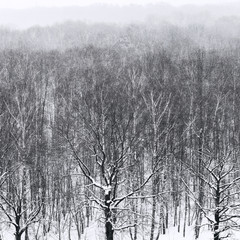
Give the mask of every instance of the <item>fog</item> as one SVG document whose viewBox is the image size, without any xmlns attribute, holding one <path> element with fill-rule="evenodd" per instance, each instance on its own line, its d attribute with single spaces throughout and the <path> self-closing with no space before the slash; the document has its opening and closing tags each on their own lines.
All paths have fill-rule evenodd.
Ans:
<svg viewBox="0 0 240 240">
<path fill-rule="evenodd" d="M 226 3 L 226 1 L 218 1 L 214 0 L 210 1 L 184 0 L 179 1 L 175 0 L 168 1 L 164 3 L 156 3 L 156 1 L 148 1 L 121 1 L 121 5 L 116 1 L 111 1 L 111 4 L 107 3 L 110 1 L 103 1 L 96 3 L 96 1 L 88 1 L 88 6 L 79 6 L 86 4 L 86 1 L 68 1 L 68 6 L 63 6 L 67 3 L 64 1 L 48 1 L 48 5 L 46 1 L 39 1 L 25 2 L 25 4 L 20 5 L 11 0 L 8 4 L 1 1 L 0 8 L 0 25 L 3 27 L 10 27 L 13 29 L 25 29 L 36 25 L 41 26 L 47 26 L 66 21 L 82 21 L 90 23 L 100 22 L 109 23 L 129 23 L 133 22 L 160 21 L 169 22 L 175 24 L 201 23 L 202 24 L 212 24 L 223 17 L 239 17 L 240 13 L 240 3 L 238 2 Z M 126 4 L 130 2 L 130 6 Z M 71 6 L 70 4 L 76 4 Z"/>
<path fill-rule="evenodd" d="M 214 4 L 225 3 L 234 2 L 234 0 L 233 1 L 221 0 L 161 0 L 120 0 L 122 1 L 116 0 L 87 0 L 89 1 L 83 0 L 29 0 L 1 0 L 0 3 L 0 8 L 10 8 L 19 9 L 37 7 L 52 7 L 73 6 L 85 6 L 95 4 L 107 4 L 123 6 L 123 5 L 136 4 L 144 5 L 149 4 L 155 4 L 160 2 L 164 2 L 170 4 L 176 5 L 191 4 L 203 5 L 206 4 Z"/>
</svg>

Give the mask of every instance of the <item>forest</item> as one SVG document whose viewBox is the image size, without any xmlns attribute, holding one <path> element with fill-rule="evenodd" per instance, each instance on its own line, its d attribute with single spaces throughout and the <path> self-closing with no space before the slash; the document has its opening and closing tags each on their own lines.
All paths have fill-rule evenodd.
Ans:
<svg viewBox="0 0 240 240">
<path fill-rule="evenodd" d="M 171 233 L 170 229 L 175 229 L 183 239 L 207 239 L 201 236 L 207 230 L 211 240 L 232 239 L 240 228 L 240 165 L 239 156 L 240 144 L 240 39 L 237 20 L 229 18 L 210 26 L 195 24 L 180 26 L 168 23 L 139 23 L 122 25 L 98 23 L 68 22 L 47 27 L 32 27 L 23 31 L 0 28 L 0 239 L 31 240 L 122 240 L 160 240 Z M 189 238 L 189 229 L 193 230 L 193 235 Z"/>
</svg>

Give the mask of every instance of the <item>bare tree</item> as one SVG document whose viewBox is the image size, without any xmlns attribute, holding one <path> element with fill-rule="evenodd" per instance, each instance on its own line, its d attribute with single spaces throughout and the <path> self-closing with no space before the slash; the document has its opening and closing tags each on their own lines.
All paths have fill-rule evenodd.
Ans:
<svg viewBox="0 0 240 240">
<path fill-rule="evenodd" d="M 136 149 L 141 142 L 141 137 L 144 127 L 144 119 L 141 108 L 136 114 L 133 114 L 134 110 L 130 96 L 125 93 L 127 90 L 124 83 L 115 81 L 110 82 L 109 77 L 104 75 L 107 69 L 102 69 L 103 73 L 98 73 L 104 76 L 104 80 L 98 79 L 93 86 L 89 86 L 82 92 L 77 92 L 78 103 L 75 102 L 74 111 L 69 109 L 62 131 L 63 135 L 68 142 L 74 158 L 75 158 L 82 172 L 89 182 L 89 186 L 94 187 L 94 191 L 89 188 L 91 192 L 91 200 L 101 207 L 104 212 L 105 220 L 105 229 L 107 240 L 113 240 L 114 230 L 128 228 L 130 225 L 117 227 L 117 212 L 121 210 L 121 205 L 129 198 L 144 188 L 153 176 L 159 169 L 160 158 L 155 159 L 152 166 L 148 171 L 143 182 L 132 188 L 125 187 L 125 179 L 128 175 L 128 171 L 136 166 L 130 164 L 130 160 L 135 152 L 131 149 Z M 112 79 L 116 78 L 115 75 Z"/>
<path fill-rule="evenodd" d="M 200 175 L 198 172 L 198 177 L 204 182 L 207 195 L 204 199 L 209 203 L 204 205 L 200 203 L 192 191 L 188 188 L 191 197 L 196 203 L 203 213 L 203 216 L 208 220 L 209 224 L 213 231 L 213 239 L 218 240 L 227 238 L 231 235 L 227 230 L 238 230 L 240 227 L 239 217 L 240 205 L 238 201 L 239 192 L 238 185 L 240 181 L 240 171 L 238 167 L 232 163 L 232 155 L 230 151 L 224 151 L 219 159 L 214 159 L 210 154 L 207 158 L 203 163 L 204 173 Z"/>
<path fill-rule="evenodd" d="M 22 166 L 18 166 L 11 171 L 10 170 L 2 176 L 6 179 L 1 185 L 0 198 L 0 208 L 6 218 L 6 222 L 14 226 L 15 230 L 14 236 L 16 240 L 21 240 L 22 235 L 28 228 L 32 224 L 40 221 L 39 217 L 41 208 L 42 205 L 40 201 L 36 202 L 32 202 L 29 197 L 26 200 L 26 190 L 31 191 L 25 186 L 21 186 L 19 189 L 19 184 L 18 182 L 19 178 L 19 174 L 15 175 L 16 171 L 21 171 Z M 7 191 L 7 187 L 6 180 L 9 180 L 9 177 L 14 184 L 14 191 L 11 195 Z"/>
<path fill-rule="evenodd" d="M 170 127 L 169 119 L 171 114 L 170 101 L 170 97 L 165 97 L 163 93 L 155 92 L 152 91 L 144 96 L 144 99 L 149 117 L 149 140 L 148 138 L 149 146 L 149 150 L 151 157 L 151 164 L 153 168 L 157 162 L 165 157 L 164 152 L 166 153 L 166 143 L 168 134 Z M 160 182 L 160 178 L 159 173 L 152 178 L 152 191 L 151 193 L 153 201 L 152 206 L 151 227 L 150 236 L 150 240 L 154 239 L 154 234 L 156 218 L 157 198 L 160 190 L 159 188 Z M 164 172 L 164 167 L 162 167 L 161 171 Z"/>
</svg>

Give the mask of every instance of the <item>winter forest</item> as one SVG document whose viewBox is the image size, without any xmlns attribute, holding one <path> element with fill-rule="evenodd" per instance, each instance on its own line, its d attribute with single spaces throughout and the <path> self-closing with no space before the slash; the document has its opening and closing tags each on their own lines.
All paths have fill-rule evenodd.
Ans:
<svg viewBox="0 0 240 240">
<path fill-rule="evenodd" d="M 208 24 L 192 23 L 179 24 L 155 19 L 127 24 L 105 23 L 87 23 L 80 21 L 70 21 L 49 26 L 34 26 L 23 30 L 0 28 L 0 240 L 7 240 L 191 240 L 196 239 L 203 240 L 240 239 L 240 120 L 240 18 L 230 16 Z"/>
</svg>

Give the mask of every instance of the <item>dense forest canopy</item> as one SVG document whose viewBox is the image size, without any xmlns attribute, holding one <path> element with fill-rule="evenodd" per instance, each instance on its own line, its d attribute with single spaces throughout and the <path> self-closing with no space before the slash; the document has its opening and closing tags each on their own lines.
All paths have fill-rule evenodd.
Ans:
<svg viewBox="0 0 240 240">
<path fill-rule="evenodd" d="M 91 225 L 96 223 L 99 229 L 99 239 L 126 239 L 160 239 L 170 227 L 177 226 L 179 232 L 185 236 L 187 227 L 194 226 L 196 239 L 200 238 L 200 227 L 207 224 L 213 233 L 213 239 L 218 240 L 239 228 L 239 194 L 240 88 L 240 49 L 239 20 L 235 18 L 224 18 L 211 25 L 192 24 L 176 25 L 172 23 L 154 21 L 121 25 L 115 24 L 68 22 L 47 27 L 33 27 L 21 31 L 2 28 L 0 32 L 0 185 L 1 232 L 12 231 L 17 239 L 49 239 L 53 232 L 61 239 L 76 239 L 80 240 Z"/>
</svg>

